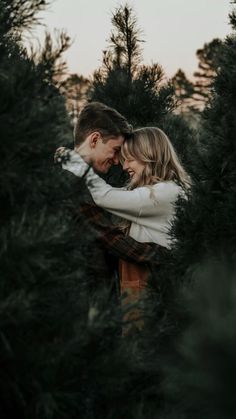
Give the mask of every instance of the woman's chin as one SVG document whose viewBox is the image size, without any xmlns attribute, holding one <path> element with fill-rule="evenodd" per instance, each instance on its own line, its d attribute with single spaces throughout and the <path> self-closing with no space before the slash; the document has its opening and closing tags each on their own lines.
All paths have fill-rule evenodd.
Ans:
<svg viewBox="0 0 236 419">
<path fill-rule="evenodd" d="M 131 187 L 136 187 L 138 183 L 138 179 L 134 176 L 133 176 L 131 177 L 130 178 L 130 182 L 129 182 Z"/>
</svg>

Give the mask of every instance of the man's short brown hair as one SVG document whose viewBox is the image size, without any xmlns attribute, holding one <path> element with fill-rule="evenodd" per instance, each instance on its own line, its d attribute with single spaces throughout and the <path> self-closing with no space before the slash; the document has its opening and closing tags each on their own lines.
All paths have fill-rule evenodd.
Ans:
<svg viewBox="0 0 236 419">
<path fill-rule="evenodd" d="M 132 126 L 127 122 L 126 118 L 114 109 L 109 107 L 102 103 L 98 102 L 91 102 L 86 105 L 81 111 L 76 125 L 75 132 L 75 145 L 80 145 L 90 133 L 96 131 L 100 132 L 101 136 L 105 139 L 108 137 L 113 137 L 124 136 L 124 138 L 130 137 L 132 132 Z"/>
</svg>

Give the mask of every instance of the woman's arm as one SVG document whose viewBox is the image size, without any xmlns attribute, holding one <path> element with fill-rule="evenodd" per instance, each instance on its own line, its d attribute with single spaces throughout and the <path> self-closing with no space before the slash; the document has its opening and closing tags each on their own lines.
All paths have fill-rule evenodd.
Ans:
<svg viewBox="0 0 236 419">
<path fill-rule="evenodd" d="M 141 217 L 143 225 L 145 218 L 157 214 L 158 212 L 163 213 L 170 210 L 170 204 L 175 201 L 178 193 L 178 187 L 172 182 L 161 182 L 155 185 L 154 189 L 150 191 L 150 187 L 139 187 L 133 190 L 125 190 L 122 188 L 115 188 L 108 184 L 100 177 L 93 170 L 82 158 L 79 154 L 71 150 L 69 155 L 70 159 L 62 165 L 63 169 L 67 170 L 80 177 L 84 177 L 85 181 L 95 203 L 100 207 L 118 216 L 130 221 L 139 222 L 139 218 Z"/>
<path fill-rule="evenodd" d="M 61 163 L 64 170 L 67 170 L 79 177 L 84 177 L 86 183 L 95 203 L 99 206 L 114 214 L 131 221 L 136 221 L 141 212 L 143 196 L 142 198 L 138 189 L 128 191 L 121 188 L 115 188 L 108 184 L 94 172 L 92 168 L 87 164 L 77 152 L 67 149 L 63 150 L 63 152 L 55 157 L 56 162 Z M 65 154 L 65 160 L 63 157 Z"/>
<path fill-rule="evenodd" d="M 137 221 L 137 217 L 139 217 L 141 213 L 142 207 L 142 197 L 141 199 L 139 188 L 132 190 L 132 191 L 121 188 L 115 188 L 108 184 L 100 177 L 91 168 L 86 175 L 85 178 L 86 183 L 95 203 L 100 207 L 105 209 L 110 212 L 121 217 L 131 221 Z"/>
<path fill-rule="evenodd" d="M 79 177 L 82 177 L 86 175 L 86 172 L 91 168 L 76 151 L 63 147 L 61 147 L 56 150 L 54 157 L 54 162 L 61 165 L 64 170 L 67 170 L 71 172 L 75 175 Z"/>
</svg>

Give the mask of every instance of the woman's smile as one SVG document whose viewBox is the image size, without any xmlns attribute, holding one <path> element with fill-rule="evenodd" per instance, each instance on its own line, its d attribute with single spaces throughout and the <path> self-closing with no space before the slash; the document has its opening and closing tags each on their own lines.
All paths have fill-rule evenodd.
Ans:
<svg viewBox="0 0 236 419">
<path fill-rule="evenodd" d="M 131 170 L 126 171 L 128 172 L 130 178 L 134 176 L 135 172 Z"/>
</svg>

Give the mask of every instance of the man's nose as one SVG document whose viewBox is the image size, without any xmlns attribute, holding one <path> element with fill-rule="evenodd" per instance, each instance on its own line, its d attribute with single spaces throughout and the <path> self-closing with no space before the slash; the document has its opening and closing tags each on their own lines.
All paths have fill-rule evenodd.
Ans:
<svg viewBox="0 0 236 419">
<path fill-rule="evenodd" d="M 118 165 L 119 163 L 119 156 L 115 154 L 113 158 L 113 161 L 114 165 Z"/>
</svg>

